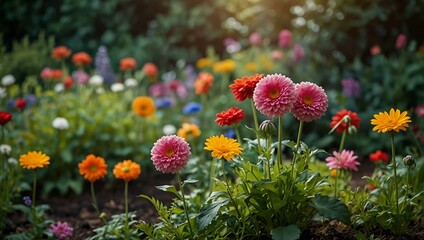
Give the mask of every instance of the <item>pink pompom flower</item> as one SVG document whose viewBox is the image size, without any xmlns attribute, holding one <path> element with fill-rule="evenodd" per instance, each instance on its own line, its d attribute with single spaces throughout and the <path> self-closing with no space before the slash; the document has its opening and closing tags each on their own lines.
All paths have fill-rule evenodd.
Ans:
<svg viewBox="0 0 424 240">
<path fill-rule="evenodd" d="M 290 78 L 280 74 L 272 74 L 265 77 L 259 82 L 254 90 L 253 97 L 254 102 L 256 107 L 261 113 L 270 117 L 278 117 L 283 115 L 291 110 L 293 104 L 295 87 L 294 88 L 294 84 Z"/>
<path fill-rule="evenodd" d="M 291 110 L 294 115 L 299 121 L 308 122 L 321 118 L 325 113 L 327 109 L 328 105 L 328 99 L 324 89 L 317 85 L 313 83 L 309 82 L 302 82 L 295 85 L 295 97 L 293 105 L 292 110 Z"/>
<path fill-rule="evenodd" d="M 56 238 L 61 240 L 64 239 L 70 239 L 72 236 L 73 232 L 73 228 L 66 222 L 61 222 L 59 221 L 55 223 L 57 224 L 51 224 L 50 226 L 50 230 Z"/>
<path fill-rule="evenodd" d="M 396 44 L 395 45 L 396 49 L 400 49 L 406 46 L 407 40 L 407 38 L 405 34 L 399 34 L 396 40 Z"/>
<path fill-rule="evenodd" d="M 153 147 L 151 151 L 151 158 L 156 169 L 164 173 L 176 173 L 183 169 L 187 163 L 189 159 L 190 153 L 190 148 L 188 143 L 182 138 L 175 135 L 170 135 L 162 137 L 155 142 Z"/>
<path fill-rule="evenodd" d="M 283 48 L 286 47 L 290 47 L 292 44 L 292 32 L 286 29 L 284 30 L 282 30 L 279 34 L 279 38 L 278 45 Z"/>
<path fill-rule="evenodd" d="M 357 166 L 361 164 L 357 161 L 358 156 L 354 155 L 354 151 L 348 150 L 344 150 L 340 153 L 336 152 L 338 151 L 333 151 L 333 156 L 327 157 L 326 160 L 327 164 L 326 165 L 331 169 L 343 169 L 355 171 L 359 171 L 358 170 Z"/>
</svg>

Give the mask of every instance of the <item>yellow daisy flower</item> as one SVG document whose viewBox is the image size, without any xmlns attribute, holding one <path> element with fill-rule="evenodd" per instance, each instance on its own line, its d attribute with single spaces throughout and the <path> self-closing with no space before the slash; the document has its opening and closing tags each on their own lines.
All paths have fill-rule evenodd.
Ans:
<svg viewBox="0 0 424 240">
<path fill-rule="evenodd" d="M 213 136 L 207 139 L 205 145 L 204 149 L 207 150 L 212 151 L 211 155 L 213 156 L 211 157 L 216 157 L 219 159 L 224 158 L 228 161 L 241 154 L 243 149 L 241 148 L 239 143 L 234 139 L 229 139 L 224 136 L 225 135 L 222 135 L 218 136 Z"/>
<path fill-rule="evenodd" d="M 393 107 L 388 114 L 385 110 L 385 112 L 381 112 L 377 114 L 374 115 L 374 119 L 371 119 L 371 124 L 376 126 L 373 129 L 373 131 L 377 131 L 380 133 L 384 133 L 392 131 L 399 132 L 400 130 L 405 131 L 407 127 L 409 127 L 408 123 L 411 122 L 410 118 L 411 117 L 407 116 L 407 111 L 405 111 L 401 113 L 399 109 L 394 110 Z"/>
<path fill-rule="evenodd" d="M 26 154 L 21 155 L 19 160 L 20 164 L 23 168 L 30 169 L 42 168 L 48 165 L 49 165 L 50 157 L 44 154 L 40 151 L 41 152 L 32 151 L 34 152 L 29 152 Z"/>
</svg>

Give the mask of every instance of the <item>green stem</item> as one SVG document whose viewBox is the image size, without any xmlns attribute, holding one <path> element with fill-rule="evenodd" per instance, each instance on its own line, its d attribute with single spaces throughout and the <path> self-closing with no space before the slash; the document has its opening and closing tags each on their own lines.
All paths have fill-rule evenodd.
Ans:
<svg viewBox="0 0 424 240">
<path fill-rule="evenodd" d="M 36 200 L 35 202 L 36 190 L 36 170 L 34 169 L 33 185 L 32 203 L 32 209 L 34 212 L 35 214 L 35 204 Z"/>
<path fill-rule="evenodd" d="M 282 164 L 283 166 L 282 157 L 282 118 L 280 115 L 278 118 L 278 144 L 277 161 L 277 165 L 279 170 L 281 170 Z"/>
<path fill-rule="evenodd" d="M 184 207 L 185 213 L 187 220 L 191 236 L 193 237 L 194 236 L 192 228 L 190 223 L 190 219 L 188 213 L 187 205 L 186 203 L 184 191 L 182 182 L 181 177 L 179 173 L 180 172 L 177 172 L 177 176 L 181 193 L 182 198 Z"/>
<path fill-rule="evenodd" d="M 229 186 L 228 180 L 226 174 L 224 164 L 224 162 L 222 162 L 222 168 L 224 180 L 226 184 L 228 194 L 229 194 L 230 199 L 234 205 L 235 208 L 237 213 L 238 217 L 241 218 L 241 215 L 238 209 L 238 207 L 235 201 L 232 196 Z"/>
<path fill-rule="evenodd" d="M 129 182 L 125 181 L 125 239 L 128 240 L 129 238 L 129 234 L 128 217 L 128 183 Z"/>
<path fill-rule="evenodd" d="M 344 146 L 347 133 L 347 130 L 345 129 L 342 134 L 342 138 L 340 143 L 339 150 L 338 152 L 341 153 L 342 149 L 343 151 Z"/>
<path fill-rule="evenodd" d="M 209 180 L 209 194 L 211 194 L 213 190 L 214 184 L 213 178 L 215 177 L 216 161 L 216 160 L 217 159 L 213 158 L 211 163 L 210 163 Z"/>
<path fill-rule="evenodd" d="M 293 158 L 292 170 L 292 174 L 291 175 L 293 179 L 293 174 L 296 163 L 297 157 L 298 152 L 300 148 L 300 141 L 303 129 L 304 122 L 302 121 L 300 121 L 298 132 L 297 141 L 296 140 L 295 150 L 294 148 L 295 152 Z"/>
<path fill-rule="evenodd" d="M 242 143 L 241 138 L 240 132 L 238 126 L 238 124 L 235 124 L 235 128 L 237 139 L 237 140 L 239 143 L 240 145 Z M 259 144 L 259 139 L 258 141 L 258 146 Z"/>
<path fill-rule="evenodd" d="M 395 157 L 395 152 L 394 137 L 394 133 L 392 132 L 390 132 L 391 139 L 392 157 L 392 161 L 394 173 L 395 189 L 396 207 L 396 215 L 397 213 L 396 219 L 398 218 L 399 214 L 399 207 L 398 200 L 399 200 L 398 196 L 398 192 L 397 175 L 397 169 Z"/>
<path fill-rule="evenodd" d="M 250 99 L 251 105 L 254 121 L 255 128 L 255 132 L 258 144 L 258 152 L 261 153 L 260 138 L 258 131 L 259 130 L 259 126 L 257 113 L 254 103 L 253 99 Z"/>
<path fill-rule="evenodd" d="M 271 174 L 270 159 L 271 157 L 269 153 L 271 148 L 271 144 L 272 140 L 270 136 L 267 140 L 267 144 L 266 157 L 267 162 L 268 176 L 268 177 L 271 182 Z"/>
<path fill-rule="evenodd" d="M 338 186 L 339 170 L 340 170 L 339 165 L 339 159 L 337 159 L 336 177 L 335 178 L 335 191 L 334 195 L 336 199 L 338 196 L 338 189 L 337 191 Z M 342 134 L 342 138 L 340 144 L 338 152 L 340 154 L 342 151 L 344 147 L 346 137 L 347 133 L 347 130 L 345 129 Z"/>
<path fill-rule="evenodd" d="M 99 216 L 100 214 L 98 207 L 96 198 L 94 188 L 94 182 L 90 182 L 90 188 L 91 190 L 92 202 L 93 200 L 92 204 L 96 211 Z"/>
</svg>

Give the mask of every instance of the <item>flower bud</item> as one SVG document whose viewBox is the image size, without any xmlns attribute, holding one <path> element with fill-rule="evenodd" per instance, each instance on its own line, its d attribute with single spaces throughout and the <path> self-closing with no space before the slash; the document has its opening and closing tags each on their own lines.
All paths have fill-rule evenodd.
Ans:
<svg viewBox="0 0 424 240">
<path fill-rule="evenodd" d="M 259 127 L 260 134 L 266 138 L 271 137 L 274 133 L 275 135 L 276 129 L 274 125 L 271 120 L 266 120 L 262 122 Z"/>
<path fill-rule="evenodd" d="M 351 134 L 356 134 L 357 132 L 357 128 L 355 126 L 351 125 L 348 127 L 348 133 Z"/>
<path fill-rule="evenodd" d="M 414 156 L 408 155 L 404 157 L 403 160 L 404 164 L 409 167 L 413 166 L 414 164 L 415 166 L 415 161 L 413 157 Z"/>
</svg>

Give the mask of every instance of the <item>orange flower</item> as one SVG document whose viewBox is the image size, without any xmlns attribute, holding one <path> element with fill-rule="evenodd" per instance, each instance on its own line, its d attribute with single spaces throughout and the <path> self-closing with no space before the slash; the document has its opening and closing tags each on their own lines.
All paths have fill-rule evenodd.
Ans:
<svg viewBox="0 0 424 240">
<path fill-rule="evenodd" d="M 156 77 L 158 74 L 158 69 L 156 65 L 152 63 L 149 62 L 147 63 L 143 66 L 143 70 L 142 70 L 146 76 L 151 77 Z"/>
<path fill-rule="evenodd" d="M 78 165 L 80 174 L 86 179 L 91 182 L 93 182 L 102 178 L 107 174 L 107 166 L 104 159 L 100 157 L 96 157 L 95 155 L 91 154 L 90 154 L 80 163 Z"/>
<path fill-rule="evenodd" d="M 62 70 L 58 69 L 52 69 L 51 72 L 51 79 L 58 80 L 60 80 L 62 78 L 63 74 Z"/>
<path fill-rule="evenodd" d="M 127 182 L 131 181 L 132 180 L 137 179 L 141 172 L 141 168 L 139 164 L 134 162 L 131 160 L 125 160 L 122 162 L 120 162 L 116 164 L 113 170 L 113 173 L 117 179 L 122 179 Z"/>
<path fill-rule="evenodd" d="M 253 97 L 253 93 L 256 86 L 263 77 L 265 75 L 261 74 L 255 74 L 252 76 L 245 76 L 240 79 L 238 79 L 234 80 L 234 83 L 229 86 L 237 101 L 241 102 L 245 100 L 247 98 L 251 98 Z"/>
<path fill-rule="evenodd" d="M 64 59 L 70 56 L 72 52 L 70 49 L 64 46 L 59 46 L 55 48 L 54 48 L 51 54 L 51 55 L 54 59 L 59 60 Z"/>
<path fill-rule="evenodd" d="M 132 108 L 135 113 L 140 116 L 145 117 L 152 115 L 156 110 L 156 108 L 153 99 L 149 97 L 143 96 L 139 96 L 141 97 L 137 97 L 132 103 Z"/>
<path fill-rule="evenodd" d="M 33 152 L 29 152 L 26 154 L 21 155 L 19 160 L 20 164 L 23 168 L 30 169 L 43 168 L 48 165 L 50 164 L 50 157 L 41 152 L 31 151 Z"/>
<path fill-rule="evenodd" d="M 92 58 L 85 52 L 77 52 L 79 53 L 75 53 L 72 57 L 72 62 L 77 66 L 81 66 L 90 64 L 92 62 Z"/>
<path fill-rule="evenodd" d="M 137 64 L 136 60 L 134 58 L 128 57 L 120 60 L 120 70 L 123 71 L 130 70 L 134 70 L 136 68 Z"/>
<path fill-rule="evenodd" d="M 214 78 L 212 74 L 207 72 L 203 72 L 201 73 L 200 73 L 194 83 L 195 87 L 195 93 L 199 95 L 202 94 L 207 94 L 210 88 L 213 86 Z"/>
<path fill-rule="evenodd" d="M 201 132 L 199 128 L 196 124 L 190 123 L 183 123 L 182 126 L 182 128 L 178 129 L 177 134 L 180 137 L 185 139 L 186 140 L 190 140 L 199 136 L 200 136 Z"/>
</svg>

